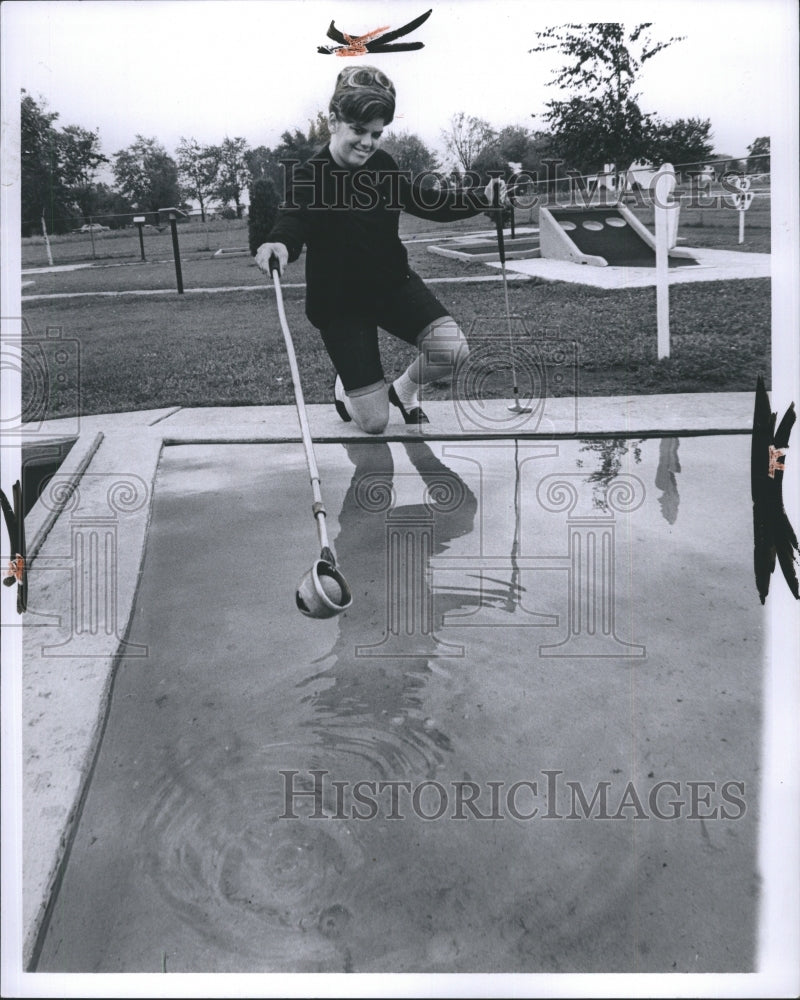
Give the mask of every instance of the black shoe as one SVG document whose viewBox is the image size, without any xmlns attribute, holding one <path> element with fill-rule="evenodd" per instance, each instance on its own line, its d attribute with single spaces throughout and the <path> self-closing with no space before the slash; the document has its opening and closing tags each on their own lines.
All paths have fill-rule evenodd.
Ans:
<svg viewBox="0 0 800 1000">
<path fill-rule="evenodd" d="M 345 422 L 349 422 L 353 419 L 348 412 L 343 401 L 337 398 L 336 391 L 338 376 L 336 381 L 335 379 L 333 390 L 335 407 L 338 415 Z"/>
<path fill-rule="evenodd" d="M 399 399 L 392 383 L 389 387 L 388 394 L 389 401 L 400 410 L 406 424 L 418 424 L 429 423 L 429 419 L 420 407 L 414 407 L 407 411 Z"/>
</svg>

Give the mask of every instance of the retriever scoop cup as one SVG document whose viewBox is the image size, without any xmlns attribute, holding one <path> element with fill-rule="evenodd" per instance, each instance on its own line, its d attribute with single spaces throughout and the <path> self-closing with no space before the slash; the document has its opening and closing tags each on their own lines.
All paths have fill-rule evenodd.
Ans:
<svg viewBox="0 0 800 1000">
<path fill-rule="evenodd" d="M 321 557 L 301 579 L 296 592 L 296 603 L 299 610 L 308 617 L 318 619 L 331 618 L 345 610 L 352 604 L 352 593 L 344 577 L 331 563 Z"/>
</svg>

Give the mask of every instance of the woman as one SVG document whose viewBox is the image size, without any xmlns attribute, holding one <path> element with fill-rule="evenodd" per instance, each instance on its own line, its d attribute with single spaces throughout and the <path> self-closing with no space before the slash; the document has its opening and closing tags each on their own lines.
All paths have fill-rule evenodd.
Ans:
<svg viewBox="0 0 800 1000">
<path fill-rule="evenodd" d="M 277 223 L 256 255 L 257 265 L 267 272 L 272 254 L 278 259 L 281 271 L 306 248 L 306 313 L 311 323 L 318 328 L 337 373 L 334 388 L 335 406 L 342 420 L 353 421 L 368 434 L 382 433 L 389 421 L 389 402 L 398 408 L 407 424 L 428 422 L 418 400 L 419 386 L 453 376 L 468 354 L 466 338 L 452 317 L 412 270 L 398 234 L 399 210 L 439 222 L 471 217 L 491 209 L 494 187 L 504 202 L 505 186 L 501 180 L 491 181 L 484 191 L 433 192 L 398 168 L 392 157 L 377 148 L 384 130 L 394 119 L 396 91 L 391 81 L 376 67 L 347 67 L 339 74 L 329 108 L 330 144 L 295 171 Z M 377 327 L 420 349 L 419 357 L 387 389 L 378 346 Z"/>
</svg>

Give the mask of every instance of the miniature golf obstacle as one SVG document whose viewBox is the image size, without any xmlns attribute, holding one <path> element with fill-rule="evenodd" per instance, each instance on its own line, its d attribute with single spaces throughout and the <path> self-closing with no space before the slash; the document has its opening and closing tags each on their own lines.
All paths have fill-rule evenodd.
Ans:
<svg viewBox="0 0 800 1000">
<path fill-rule="evenodd" d="M 655 237 L 625 205 L 618 202 L 604 206 L 557 206 L 540 208 L 540 244 L 542 257 L 598 266 L 656 267 L 657 315 L 657 353 L 659 360 L 670 356 L 669 318 L 669 263 L 697 263 L 689 251 L 676 248 L 679 202 L 674 200 L 675 172 L 671 164 L 663 164 L 653 178 L 650 186 L 655 222 Z"/>
<path fill-rule="evenodd" d="M 540 243 L 541 257 L 597 266 L 651 267 L 655 264 L 656 239 L 644 224 L 620 200 L 600 205 L 558 206 L 540 208 Z M 674 167 L 665 163 L 653 177 L 650 188 L 654 206 L 665 210 L 667 244 L 670 258 L 678 262 L 685 260 L 692 264 L 696 263 L 690 252 L 676 247 L 680 203 L 671 200 L 675 184 Z"/>
<path fill-rule="evenodd" d="M 595 207 L 575 207 L 557 206 L 540 208 L 540 253 L 542 258 L 568 261 L 595 266 L 653 267 L 655 259 L 656 241 L 654 236 L 624 204 L 616 202 L 607 206 Z M 677 203 L 669 209 L 667 239 L 670 257 L 676 261 L 696 262 L 689 251 L 675 247 L 679 207 Z"/>
<path fill-rule="evenodd" d="M 472 261 L 495 262 L 499 260 L 497 241 L 481 236 L 468 238 L 462 237 L 450 238 L 440 244 L 432 244 L 427 248 L 430 253 L 463 261 Z M 538 235 L 535 229 L 528 227 L 523 229 L 517 229 L 518 235 L 512 244 L 506 245 L 505 254 L 507 260 L 536 258 L 540 256 Z"/>
</svg>

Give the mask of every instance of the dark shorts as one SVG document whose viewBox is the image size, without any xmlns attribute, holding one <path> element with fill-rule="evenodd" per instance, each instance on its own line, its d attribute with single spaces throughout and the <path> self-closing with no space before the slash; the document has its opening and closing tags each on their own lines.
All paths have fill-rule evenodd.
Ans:
<svg viewBox="0 0 800 1000">
<path fill-rule="evenodd" d="M 326 348 L 347 392 L 374 384 L 384 378 L 378 343 L 378 328 L 414 346 L 420 334 L 433 321 L 449 315 L 448 311 L 428 289 L 418 275 L 411 273 L 405 282 L 385 296 L 375 305 L 336 317 L 320 331 Z"/>
</svg>

